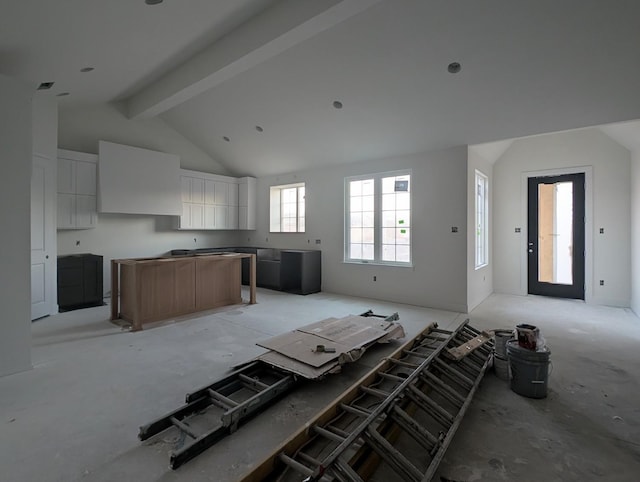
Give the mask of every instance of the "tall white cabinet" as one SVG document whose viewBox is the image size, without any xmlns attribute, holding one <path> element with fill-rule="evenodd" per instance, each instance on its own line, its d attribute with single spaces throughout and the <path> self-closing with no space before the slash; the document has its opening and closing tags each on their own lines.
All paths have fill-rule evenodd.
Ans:
<svg viewBox="0 0 640 482">
<path fill-rule="evenodd" d="M 234 230 L 239 229 L 239 180 L 236 178 L 182 169 L 180 174 L 183 212 L 179 219 L 178 229 L 189 230 Z"/>
<path fill-rule="evenodd" d="M 95 155 L 59 149 L 58 154 L 57 187 L 57 229 L 84 229 L 95 228 L 97 224 L 97 181 L 96 177 L 98 156 Z"/>
</svg>

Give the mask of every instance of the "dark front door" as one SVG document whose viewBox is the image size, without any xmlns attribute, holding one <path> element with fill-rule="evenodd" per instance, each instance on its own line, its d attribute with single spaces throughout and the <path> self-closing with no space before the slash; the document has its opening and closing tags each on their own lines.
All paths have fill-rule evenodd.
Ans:
<svg viewBox="0 0 640 482">
<path fill-rule="evenodd" d="M 528 178 L 528 241 L 527 245 L 528 267 L 528 294 L 580 299 L 584 299 L 585 245 L 585 178 L 584 173 Z"/>
</svg>

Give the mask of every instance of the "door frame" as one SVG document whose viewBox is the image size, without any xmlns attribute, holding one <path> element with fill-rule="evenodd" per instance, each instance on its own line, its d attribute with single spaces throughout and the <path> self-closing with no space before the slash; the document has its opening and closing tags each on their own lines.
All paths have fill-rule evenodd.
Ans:
<svg viewBox="0 0 640 482">
<path fill-rule="evenodd" d="M 48 171 L 49 177 L 45 177 L 44 210 L 44 235 L 48 242 L 45 242 L 45 248 L 46 262 L 44 287 L 45 291 L 45 302 L 43 306 L 43 312 L 35 314 L 30 292 L 31 320 L 32 320 L 58 313 L 57 294 L 57 240 L 56 217 L 57 175 L 57 159 L 52 159 L 35 151 L 32 155 L 31 166 L 32 177 L 35 163 L 41 163 Z M 30 270 L 34 263 L 34 257 L 33 250 L 30 250 Z"/>
<path fill-rule="evenodd" d="M 593 170 L 592 166 L 578 166 L 563 168 L 521 172 L 521 202 L 520 265 L 520 290 L 523 295 L 528 295 L 528 254 L 527 250 L 528 234 L 528 186 L 529 178 L 535 177 L 556 176 L 568 174 L 584 173 L 585 179 L 585 271 L 585 303 L 593 303 Z"/>
</svg>

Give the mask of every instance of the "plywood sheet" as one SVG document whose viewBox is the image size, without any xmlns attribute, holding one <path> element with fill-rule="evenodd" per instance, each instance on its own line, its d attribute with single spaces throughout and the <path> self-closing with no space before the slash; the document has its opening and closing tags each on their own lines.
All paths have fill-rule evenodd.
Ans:
<svg viewBox="0 0 640 482">
<path fill-rule="evenodd" d="M 341 353 L 344 353 L 350 350 L 349 346 L 314 335 L 297 330 L 277 336 L 265 341 L 258 343 L 258 345 L 277 352 L 315 367 L 319 367 L 333 360 L 337 360 Z M 322 345 L 328 348 L 334 348 L 335 352 L 330 353 L 316 351 L 317 345 Z"/>
<path fill-rule="evenodd" d="M 381 320 L 378 318 L 355 316 L 351 316 L 338 319 L 332 318 L 314 323 L 298 329 L 298 331 L 314 335 L 325 339 L 329 341 L 340 343 L 355 348 L 368 344 L 386 335 L 385 327 L 389 327 L 392 323 Z"/>
<path fill-rule="evenodd" d="M 256 358 L 272 365 L 312 379 L 339 370 L 340 365 L 358 360 L 367 347 L 376 342 L 385 342 L 391 339 L 404 337 L 404 330 L 400 324 L 374 317 L 352 316 L 340 318 L 329 318 L 268 339 L 257 344 L 272 351 Z M 334 351 L 329 352 L 317 350 L 319 344 Z"/>
</svg>

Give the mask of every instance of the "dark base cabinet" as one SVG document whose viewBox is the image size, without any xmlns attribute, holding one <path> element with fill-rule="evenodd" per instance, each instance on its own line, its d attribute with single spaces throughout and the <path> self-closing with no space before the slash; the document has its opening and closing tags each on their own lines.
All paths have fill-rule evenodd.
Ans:
<svg viewBox="0 0 640 482">
<path fill-rule="evenodd" d="M 321 291 L 321 251 L 317 250 L 280 250 L 280 268 L 281 290 L 304 295 L 319 292 Z"/>
<path fill-rule="evenodd" d="M 73 255 L 59 256 L 57 260 L 57 279 L 58 305 L 61 312 L 87 307 L 103 305 L 103 256 L 88 254 Z"/>
</svg>

